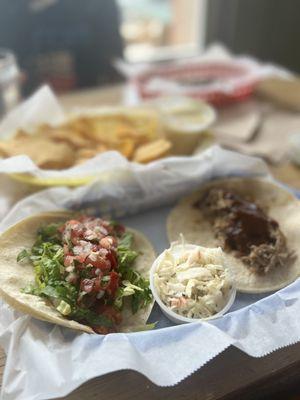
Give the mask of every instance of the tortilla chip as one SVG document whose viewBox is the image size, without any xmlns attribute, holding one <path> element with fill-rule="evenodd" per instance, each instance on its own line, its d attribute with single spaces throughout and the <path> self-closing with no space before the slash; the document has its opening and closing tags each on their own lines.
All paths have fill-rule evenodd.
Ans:
<svg viewBox="0 0 300 400">
<path fill-rule="evenodd" d="M 21 289 L 34 281 L 34 271 L 33 266 L 29 263 L 17 263 L 17 256 L 22 249 L 30 249 L 36 239 L 36 231 L 41 225 L 56 222 L 64 221 L 71 218 L 75 214 L 64 212 L 52 212 L 33 216 L 23 220 L 10 228 L 0 236 L 0 249 L 1 253 L 0 266 L 0 296 L 10 305 L 21 312 L 26 313 L 38 319 L 74 329 L 90 333 L 95 333 L 90 327 L 69 319 L 65 318 L 51 305 L 49 301 L 38 296 L 22 293 Z M 127 229 L 134 234 L 134 249 L 140 253 L 133 267 L 145 278 L 149 278 L 149 272 L 155 257 L 155 253 L 152 246 L 146 237 L 138 231 Z M 153 304 L 153 302 L 144 309 L 139 310 L 134 316 L 127 305 L 122 312 L 123 322 L 119 327 L 121 332 L 133 331 L 144 325 L 149 317 Z"/>
<path fill-rule="evenodd" d="M 84 137 L 83 136 L 80 132 L 77 132 L 69 128 L 52 127 L 52 128 L 47 130 L 41 131 L 41 134 L 48 137 L 51 140 L 57 142 L 65 142 L 70 145 L 75 149 L 79 149 L 83 147 L 87 147 L 92 146 L 92 143 Z"/>
<path fill-rule="evenodd" d="M 121 122 L 126 123 L 124 117 L 125 116 L 111 115 L 103 115 L 105 116 L 94 117 L 90 117 L 87 121 L 89 127 L 85 133 L 86 137 L 95 142 L 104 143 L 108 145 L 117 145 L 119 140 L 118 135 L 117 137 L 116 131 L 120 125 Z"/>
<path fill-rule="evenodd" d="M 84 137 L 86 137 L 86 132 L 89 128 L 88 119 L 90 118 L 83 116 L 75 118 L 69 120 L 62 124 L 60 126 L 65 129 L 69 129 L 74 132 L 79 133 Z"/>
<path fill-rule="evenodd" d="M 249 267 L 238 258 L 227 252 L 228 264 L 231 268 L 236 283 L 237 291 L 248 293 L 262 293 L 277 290 L 288 285 L 296 279 L 300 274 L 300 203 L 292 194 L 281 187 L 264 179 L 244 178 L 231 178 L 226 179 L 213 181 L 205 185 L 197 192 L 181 200 L 173 209 L 168 217 L 167 226 L 168 235 L 170 242 L 178 240 L 180 232 L 183 234 L 187 242 L 209 247 L 216 247 L 220 245 L 219 241 L 215 237 L 212 225 L 211 224 L 200 209 L 193 207 L 193 204 L 202 197 L 207 190 L 214 187 L 230 190 L 258 204 L 269 216 L 277 221 L 287 240 L 287 248 L 295 253 L 296 258 L 290 265 L 283 268 L 274 268 L 265 275 L 260 275 L 250 271 Z"/>
<path fill-rule="evenodd" d="M 144 138 L 143 142 L 151 141 L 156 140 L 160 136 L 162 128 L 161 125 L 158 113 L 156 111 L 148 109 L 147 110 L 143 109 L 136 109 L 128 112 L 128 116 L 133 120 L 135 130 L 141 138 Z"/>
<path fill-rule="evenodd" d="M 40 168 L 57 169 L 64 169 L 83 162 L 99 153 L 109 150 L 116 150 L 129 159 L 133 158 L 137 148 L 147 144 L 154 143 L 151 147 L 137 152 L 136 161 L 141 162 L 148 162 L 166 155 L 170 146 L 169 141 L 166 148 L 166 141 L 156 143 L 160 135 L 161 128 L 157 111 L 152 109 L 124 108 L 124 111 L 107 111 L 106 113 L 90 114 L 75 117 L 62 124 L 55 126 L 43 124 L 35 128 L 32 135 L 20 129 L 13 138 L 5 141 L 0 141 L 0 156 L 7 157 L 22 154 L 28 155 Z"/>
<path fill-rule="evenodd" d="M 159 126 L 158 125 L 158 118 L 156 114 L 147 112 L 147 114 L 137 112 L 129 114 L 113 114 L 94 116 L 85 119 L 89 127 L 86 131 L 85 134 L 89 139 L 94 141 L 109 144 L 116 147 L 121 139 L 128 138 L 132 139 L 136 144 L 143 143 L 158 137 Z"/>
<path fill-rule="evenodd" d="M 29 136 L 27 132 L 21 129 L 19 129 L 16 133 L 14 137 L 14 139 L 21 139 L 25 138 Z"/>
<path fill-rule="evenodd" d="M 163 157 L 167 155 L 169 152 L 172 146 L 171 142 L 165 139 L 158 139 L 158 140 L 145 144 L 137 148 L 134 154 L 133 159 L 135 161 L 141 163 L 147 163 Z"/>
<path fill-rule="evenodd" d="M 57 143 L 47 138 L 34 135 L 28 135 L 21 138 L 16 138 L 6 141 L 0 142 L 0 153 L 7 157 L 19 155 L 28 155 L 40 168 L 59 169 L 67 168 L 73 165 L 75 159 L 75 155 L 71 147 L 65 143 Z"/>
<path fill-rule="evenodd" d="M 125 139 L 124 139 L 119 143 L 118 148 L 121 154 L 128 158 L 131 158 L 134 152 L 135 146 L 135 144 L 133 140 L 129 138 Z"/>
<path fill-rule="evenodd" d="M 101 153 L 107 151 L 107 147 L 105 145 L 99 144 L 92 148 L 83 148 L 79 150 L 78 150 L 76 155 L 77 159 L 88 159 L 92 158 Z"/>
</svg>

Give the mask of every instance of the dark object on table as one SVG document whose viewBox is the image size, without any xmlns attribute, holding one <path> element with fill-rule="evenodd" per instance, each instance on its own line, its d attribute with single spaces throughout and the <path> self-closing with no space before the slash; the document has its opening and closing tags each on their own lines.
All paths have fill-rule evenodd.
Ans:
<svg viewBox="0 0 300 400">
<path fill-rule="evenodd" d="M 16 54 L 20 65 L 26 75 L 24 90 L 26 95 L 44 82 L 50 83 L 57 91 L 64 91 L 79 87 L 86 87 L 120 80 L 120 76 L 111 65 L 114 58 L 122 57 L 123 45 L 119 31 L 119 18 L 118 9 L 114 0 L 89 0 L 85 2 L 78 0 L 19 0 L 15 2 L 8 0 L 0 0 L 0 45 L 12 49 Z"/>
</svg>

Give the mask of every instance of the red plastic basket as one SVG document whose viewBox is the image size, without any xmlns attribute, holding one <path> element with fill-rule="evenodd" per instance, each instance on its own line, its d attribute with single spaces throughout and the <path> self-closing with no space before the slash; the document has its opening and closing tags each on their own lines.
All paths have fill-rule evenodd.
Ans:
<svg viewBox="0 0 300 400">
<path fill-rule="evenodd" d="M 254 77 L 250 68 L 245 65 L 238 64 L 234 62 L 201 62 L 182 65 L 168 65 L 152 68 L 135 76 L 133 81 L 137 88 L 140 97 L 146 99 L 153 98 L 164 95 L 173 95 L 167 90 L 161 89 L 161 90 L 149 88 L 149 82 L 154 78 L 160 78 L 167 81 L 175 81 L 179 86 L 181 95 L 204 100 L 217 106 L 220 106 L 245 99 L 251 95 L 258 80 Z M 213 82 L 222 80 L 226 85 L 226 81 L 230 80 L 232 84 L 231 90 L 218 90 L 209 87 L 209 84 L 201 87 L 199 83 Z M 194 87 L 190 84 L 195 82 Z M 197 88 L 198 84 L 199 90 Z"/>
</svg>

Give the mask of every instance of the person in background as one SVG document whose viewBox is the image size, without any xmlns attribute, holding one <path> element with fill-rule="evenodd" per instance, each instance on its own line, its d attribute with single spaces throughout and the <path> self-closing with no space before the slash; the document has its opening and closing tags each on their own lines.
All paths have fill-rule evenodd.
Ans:
<svg viewBox="0 0 300 400">
<path fill-rule="evenodd" d="M 118 9 L 114 0 L 16 0 L 0 0 L 0 47 L 10 48 L 16 55 L 20 66 L 24 74 L 24 94 L 28 95 L 42 83 L 49 83 L 55 90 L 60 92 L 85 87 L 89 87 L 119 81 L 120 76 L 111 64 L 114 59 L 122 57 L 123 53 L 123 45 L 119 30 L 120 23 Z"/>
</svg>

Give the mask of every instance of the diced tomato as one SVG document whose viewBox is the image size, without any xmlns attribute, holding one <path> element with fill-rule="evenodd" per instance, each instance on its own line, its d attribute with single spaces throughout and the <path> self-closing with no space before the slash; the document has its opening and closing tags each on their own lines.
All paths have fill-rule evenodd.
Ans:
<svg viewBox="0 0 300 400">
<path fill-rule="evenodd" d="M 103 290 L 103 287 L 101 287 L 101 280 L 102 276 L 97 276 L 97 277 L 89 279 L 87 278 L 83 279 L 80 286 L 81 290 L 87 292 L 85 293 L 90 293 L 92 292 L 97 294 L 100 290 Z"/>
<path fill-rule="evenodd" d="M 113 270 L 110 274 L 110 280 L 106 288 L 106 292 L 111 296 L 114 297 L 119 286 L 119 275 L 114 271 Z"/>
<path fill-rule="evenodd" d="M 93 291 L 95 283 L 95 278 L 91 279 L 86 278 L 81 281 L 80 288 L 83 291 L 87 293 L 91 293 Z"/>
<path fill-rule="evenodd" d="M 74 220 L 69 220 L 67 221 L 67 225 L 74 225 L 79 223 L 79 220 L 78 220 L 72 219 Z"/>
<path fill-rule="evenodd" d="M 84 263 L 87 258 L 87 255 L 85 254 L 80 254 L 82 255 L 78 255 L 73 258 L 75 259 L 80 263 Z"/>
<path fill-rule="evenodd" d="M 107 259 L 109 260 L 111 265 L 111 269 L 116 269 L 118 266 L 117 256 L 115 251 L 113 250 L 111 250 L 107 255 Z"/>
<path fill-rule="evenodd" d="M 107 237 L 102 238 L 99 243 L 101 247 L 102 247 L 109 250 L 110 249 L 116 245 L 116 241 L 114 237 L 110 236 L 105 236 Z"/>
<path fill-rule="evenodd" d="M 83 235 L 83 227 L 79 225 L 78 227 L 71 227 L 71 233 L 70 231 L 71 240 L 74 245 L 78 245 L 79 244 L 79 240 L 82 239 Z"/>
<path fill-rule="evenodd" d="M 118 262 L 116 250 L 117 242 L 116 233 L 122 233 L 125 229 L 122 225 L 112 226 L 109 222 L 99 218 L 89 217 L 81 217 L 77 220 L 70 220 L 64 225 L 62 233 L 66 233 L 66 237 L 70 239 L 74 247 L 71 250 L 65 242 L 64 249 L 64 262 L 67 268 L 75 262 L 75 270 L 69 271 L 68 272 L 76 273 L 90 267 L 88 275 L 85 272 L 85 279 L 81 280 L 80 285 L 81 291 L 89 294 L 83 298 L 83 302 L 88 308 L 96 303 L 101 303 L 100 298 L 100 290 L 105 299 L 109 298 L 113 299 L 119 286 L 119 274 L 115 271 L 118 267 Z M 102 282 L 103 275 L 109 277 L 108 281 Z M 96 298 L 99 293 L 99 299 Z"/>
<path fill-rule="evenodd" d="M 97 294 L 101 289 L 101 281 L 102 275 L 101 277 L 100 275 L 96 277 L 94 283 L 95 281 L 94 286 L 94 290 Z"/>
<path fill-rule="evenodd" d="M 102 271 L 106 271 L 110 269 L 110 264 L 109 260 L 104 259 L 106 258 L 101 257 L 97 257 L 97 259 L 95 260 L 93 260 L 88 256 L 85 261 L 86 261 L 87 264 L 90 264 L 95 267 L 101 269 Z"/>
</svg>

